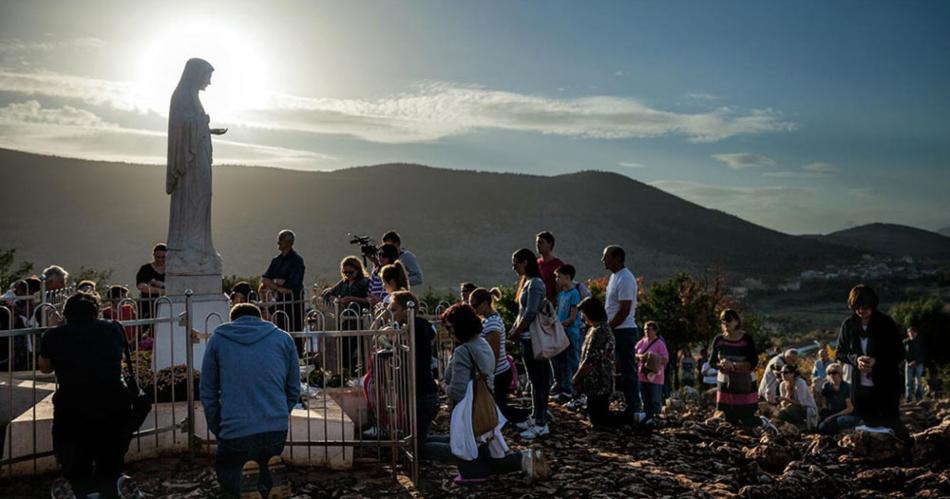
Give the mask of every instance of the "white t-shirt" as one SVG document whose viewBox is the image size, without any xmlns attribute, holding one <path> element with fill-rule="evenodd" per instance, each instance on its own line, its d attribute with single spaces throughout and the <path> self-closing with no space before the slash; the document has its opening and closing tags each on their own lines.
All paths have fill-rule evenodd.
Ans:
<svg viewBox="0 0 950 499">
<path fill-rule="evenodd" d="M 612 274 L 609 279 L 606 292 L 606 311 L 608 319 L 612 321 L 620 308 L 620 301 L 631 300 L 631 305 L 629 313 L 622 323 L 613 329 L 636 328 L 635 315 L 637 303 L 637 283 L 633 274 L 625 267 Z"/>
</svg>

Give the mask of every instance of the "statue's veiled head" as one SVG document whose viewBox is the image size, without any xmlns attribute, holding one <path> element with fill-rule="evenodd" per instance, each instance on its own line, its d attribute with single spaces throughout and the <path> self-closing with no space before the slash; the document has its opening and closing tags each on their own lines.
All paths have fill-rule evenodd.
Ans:
<svg viewBox="0 0 950 499">
<path fill-rule="evenodd" d="M 213 66 L 205 60 L 200 58 L 191 58 L 186 63 L 180 80 L 178 86 L 180 88 L 186 88 L 192 91 L 204 90 L 210 83 L 211 75 L 214 70 Z"/>
</svg>

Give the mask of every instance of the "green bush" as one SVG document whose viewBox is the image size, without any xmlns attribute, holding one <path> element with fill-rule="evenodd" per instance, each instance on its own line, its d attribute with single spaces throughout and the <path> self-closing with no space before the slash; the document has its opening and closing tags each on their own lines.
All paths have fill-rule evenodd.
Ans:
<svg viewBox="0 0 950 499">
<path fill-rule="evenodd" d="M 891 316 L 904 327 L 916 327 L 925 356 L 925 365 L 930 366 L 943 366 L 950 363 L 950 312 L 947 305 L 937 298 L 931 297 L 908 302 L 897 303 L 889 311 Z"/>
</svg>

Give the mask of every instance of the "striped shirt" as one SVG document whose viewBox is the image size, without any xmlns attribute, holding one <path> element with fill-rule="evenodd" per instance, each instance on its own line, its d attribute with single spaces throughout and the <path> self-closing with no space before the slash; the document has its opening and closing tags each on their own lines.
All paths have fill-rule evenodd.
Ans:
<svg viewBox="0 0 950 499">
<path fill-rule="evenodd" d="M 506 333 L 504 324 L 499 314 L 496 312 L 482 320 L 482 329 L 481 336 L 487 340 L 487 334 L 496 332 L 500 333 L 499 352 L 494 373 L 496 375 L 503 373 L 510 369 L 510 365 L 507 358 L 505 342 Z"/>
<path fill-rule="evenodd" d="M 382 300 L 387 294 L 384 289 L 382 280 L 378 273 L 379 272 L 374 271 L 370 276 L 369 291 L 370 296 L 371 296 L 378 300 Z"/>
</svg>

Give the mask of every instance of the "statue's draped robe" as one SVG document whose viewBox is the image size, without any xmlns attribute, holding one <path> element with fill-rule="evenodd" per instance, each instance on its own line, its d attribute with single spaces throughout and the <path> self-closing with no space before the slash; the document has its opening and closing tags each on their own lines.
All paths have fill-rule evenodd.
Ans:
<svg viewBox="0 0 950 499">
<path fill-rule="evenodd" d="M 172 97 L 169 117 L 166 192 L 171 195 L 168 239 L 167 271 L 174 274 L 185 275 L 220 274 L 222 266 L 220 257 L 213 246 L 211 231 L 212 168 L 212 147 L 209 129 L 209 119 L 197 97 L 196 83 L 201 76 L 196 73 L 203 68 L 192 68 L 190 60 Z"/>
</svg>

